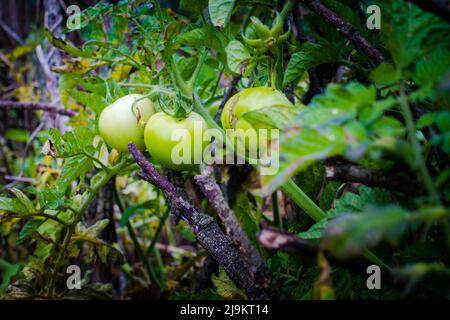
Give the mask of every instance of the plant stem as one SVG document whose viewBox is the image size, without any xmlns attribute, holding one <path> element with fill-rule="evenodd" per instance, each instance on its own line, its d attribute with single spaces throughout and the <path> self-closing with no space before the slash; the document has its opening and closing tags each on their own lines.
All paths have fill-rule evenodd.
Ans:
<svg viewBox="0 0 450 320">
<path fill-rule="evenodd" d="M 326 217 L 324 211 L 319 207 L 305 194 L 301 188 L 296 185 L 291 178 L 288 182 L 281 187 L 282 191 L 288 196 L 303 210 L 315 221 L 319 221 Z"/>
<path fill-rule="evenodd" d="M 282 47 L 278 47 L 276 53 L 276 59 L 274 69 L 275 75 L 274 79 L 275 83 L 274 87 L 278 90 L 282 91 L 283 87 L 283 71 L 284 73 L 283 66 L 283 49 Z"/>
<path fill-rule="evenodd" d="M 151 252 L 152 252 L 156 245 L 157 240 L 159 236 L 166 221 L 170 214 L 170 210 L 168 209 L 161 218 L 156 231 L 152 238 L 151 244 L 150 245 L 147 249 L 146 251 L 146 255 L 147 255 Z"/>
<path fill-rule="evenodd" d="M 159 85 L 145 84 L 141 83 L 125 83 L 121 82 L 123 83 L 118 83 L 119 86 L 128 87 L 146 88 L 151 89 L 151 90 L 150 94 L 157 93 L 163 93 L 169 95 L 175 95 L 175 92 L 174 92 L 163 87 Z"/>
<path fill-rule="evenodd" d="M 148 275 L 151 282 L 155 283 L 159 288 L 163 288 L 159 280 L 154 271 L 152 266 L 147 258 L 147 255 L 145 255 L 142 247 L 140 244 L 135 232 L 130 222 L 127 222 L 126 226 L 135 248 L 140 260 L 141 260 L 145 267 Z"/>
<path fill-rule="evenodd" d="M 420 175 L 431 198 L 435 204 L 440 205 L 440 200 L 436 189 L 429 172 L 422 154 L 422 149 L 416 135 L 417 131 L 408 101 L 408 99 L 405 93 L 405 87 L 403 83 L 401 83 L 400 88 L 400 95 L 398 99 L 401 109 L 405 121 L 409 139 L 413 150 L 416 165 L 418 169 Z"/>
<path fill-rule="evenodd" d="M 6 270 L 10 268 L 13 265 L 8 262 L 4 260 L 0 259 L 0 269 Z"/>
</svg>

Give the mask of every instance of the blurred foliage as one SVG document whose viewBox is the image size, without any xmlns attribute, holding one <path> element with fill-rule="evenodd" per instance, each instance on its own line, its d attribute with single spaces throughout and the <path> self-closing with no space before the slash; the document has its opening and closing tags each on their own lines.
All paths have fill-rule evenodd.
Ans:
<svg viewBox="0 0 450 320">
<path fill-rule="evenodd" d="M 450 140 L 450 43 L 448 23 L 404 1 L 374 1 L 382 8 L 382 26 L 379 32 L 367 30 L 363 17 L 366 1 L 321 1 L 358 30 L 386 55 L 386 63 L 376 66 L 338 31 L 311 11 L 305 14 L 302 30 L 309 37 L 300 43 L 292 32 L 271 51 L 256 49 L 245 38 L 258 41 L 255 15 L 267 26 L 273 25 L 282 6 L 263 0 L 240 0 L 180 1 L 179 8 L 156 5 L 152 2 L 121 0 L 116 3 L 100 2 L 81 11 L 81 30 L 65 30 L 61 39 L 37 24 L 23 44 L 9 50 L 0 49 L 2 70 L 6 70 L 16 88 L 1 98 L 40 102 L 49 92 L 39 90 L 40 71 L 35 65 L 34 50 L 39 43 L 47 49 L 52 45 L 64 53 L 64 64 L 52 68 L 59 74 L 59 92 L 63 106 L 79 112 L 65 123 L 71 128 L 65 132 L 44 128 L 31 139 L 29 129 L 14 127 L 20 114 L 11 110 L 9 126 L 1 140 L 12 176 L 30 177 L 30 181 L 5 184 L 0 191 L 0 294 L 5 298 L 113 298 L 231 299 L 248 297 L 228 277 L 221 267 L 208 274 L 207 284 L 199 288 L 196 282 L 204 272 L 205 252 L 196 244 L 194 234 L 183 221 L 175 225 L 168 218 L 170 209 L 161 191 L 137 179 L 134 174 L 138 169 L 125 154 L 109 149 L 98 134 L 97 119 L 103 109 L 118 98 L 131 93 L 146 94 L 157 103 L 158 93 L 167 90 L 196 93 L 207 107 L 223 97 L 232 76 L 243 75 L 237 90 L 249 86 L 268 85 L 291 90 L 297 106 L 290 114 L 273 106 L 246 113 L 243 117 L 256 128 L 280 128 L 280 169 L 276 175 L 258 177 L 255 169 L 247 182 L 234 190 L 232 207 L 244 229 L 263 256 L 286 297 L 296 299 L 393 299 L 413 295 L 427 298 L 430 293 L 450 298 L 449 264 Z M 335 257 L 350 259 L 372 249 L 406 284 L 405 289 L 383 284 L 383 290 L 368 290 L 365 277 L 336 264 L 321 252 L 313 260 L 281 251 L 267 251 L 259 245 L 256 236 L 262 223 L 274 224 L 274 205 L 279 207 L 287 231 L 314 242 Z M 392 170 L 410 177 L 428 192 L 422 196 L 415 196 L 359 184 L 349 189 L 347 183 L 325 180 L 323 161 L 334 159 L 373 169 Z M 315 222 L 285 198 L 275 204 L 267 199 L 291 178 L 325 211 L 325 218 Z M 79 264 L 83 272 L 83 289 L 75 293 L 65 290 L 65 266 Z M 305 107 L 300 100 L 310 86 L 311 69 L 324 72 L 324 88 Z M 96 201 L 113 201 L 110 216 L 86 223 L 86 212 Z M 331 80 L 327 72 L 334 73 L 339 65 L 347 67 L 346 77 Z M 221 184 L 232 182 L 232 171 L 221 166 Z M 411 120 L 405 111 L 418 106 L 422 113 Z M 99 196 L 108 187 L 113 195 L 104 199 Z M 114 230 L 114 241 L 105 236 L 108 228 Z M 109 273 L 117 277 L 104 280 L 98 274 Z M 215 214 L 208 204 L 201 202 L 206 212 Z M 27 152 L 20 153 L 28 143 Z"/>
</svg>

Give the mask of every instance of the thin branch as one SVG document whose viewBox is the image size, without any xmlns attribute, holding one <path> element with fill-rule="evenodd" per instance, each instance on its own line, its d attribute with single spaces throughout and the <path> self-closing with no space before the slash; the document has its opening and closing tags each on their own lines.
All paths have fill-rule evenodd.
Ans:
<svg viewBox="0 0 450 320">
<path fill-rule="evenodd" d="M 407 1 L 413 3 L 422 9 L 442 18 L 443 19 L 448 22 L 450 22 L 450 2 L 447 0 L 409 0 Z"/>
<path fill-rule="evenodd" d="M 394 175 L 388 172 L 380 170 L 372 170 L 349 164 L 326 164 L 325 167 L 326 180 L 345 182 L 356 182 L 371 186 L 382 187 L 394 191 L 400 191 L 409 194 L 414 194 L 416 195 L 423 194 L 424 191 L 419 182 L 409 178 L 395 174 Z"/>
<path fill-rule="evenodd" d="M 338 29 L 357 47 L 362 51 L 376 64 L 381 64 L 385 60 L 383 56 L 380 51 L 373 46 L 370 42 L 359 33 L 356 28 L 352 26 L 349 22 L 345 21 L 335 13 L 329 9 L 318 0 L 302 0 L 302 2 L 318 15 L 324 18 L 328 22 Z"/>
<path fill-rule="evenodd" d="M 225 229 L 225 233 L 231 238 L 234 243 L 247 259 L 257 280 L 261 283 L 261 286 L 266 287 L 270 286 L 272 282 L 269 270 L 263 261 L 258 251 L 241 227 L 239 222 L 234 213 L 229 206 L 219 186 L 216 182 L 213 175 L 214 169 L 212 166 L 206 166 L 201 174 L 195 176 L 194 179 L 197 185 L 202 191 L 211 205 L 216 211 Z"/>
<path fill-rule="evenodd" d="M 65 109 L 58 109 L 50 105 L 44 103 L 36 102 L 22 102 L 7 100 L 0 100 L 0 108 L 11 109 L 19 109 L 38 110 L 51 113 L 55 113 L 66 116 L 71 117 L 76 115 L 77 113 L 76 111 Z"/>
<path fill-rule="evenodd" d="M 267 299 L 272 297 L 270 289 L 262 288 L 254 278 L 255 278 L 248 264 L 228 237 L 223 232 L 213 218 L 205 214 L 198 212 L 190 202 L 178 193 L 176 188 L 166 177 L 161 175 L 137 148 L 134 144 L 130 143 L 128 147 L 131 154 L 142 170 L 140 177 L 145 180 L 153 184 L 162 190 L 171 206 L 175 208 L 181 213 L 182 217 L 189 225 L 196 236 L 199 243 L 208 253 L 212 257 L 222 265 L 230 278 L 241 288 L 245 290 L 251 299 Z"/>
</svg>

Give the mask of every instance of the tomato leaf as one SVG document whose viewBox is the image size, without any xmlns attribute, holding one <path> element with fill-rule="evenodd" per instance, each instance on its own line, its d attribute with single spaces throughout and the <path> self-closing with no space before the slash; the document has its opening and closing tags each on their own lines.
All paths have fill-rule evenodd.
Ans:
<svg viewBox="0 0 450 320">
<path fill-rule="evenodd" d="M 235 0 L 210 0 L 208 5 L 210 17 L 213 25 L 220 28 L 224 28 L 228 23 L 232 13 L 235 4 Z"/>
</svg>

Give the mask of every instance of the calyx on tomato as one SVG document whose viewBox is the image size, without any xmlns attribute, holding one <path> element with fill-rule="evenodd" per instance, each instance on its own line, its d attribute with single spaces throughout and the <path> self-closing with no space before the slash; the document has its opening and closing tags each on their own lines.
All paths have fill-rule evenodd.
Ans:
<svg viewBox="0 0 450 320">
<path fill-rule="evenodd" d="M 260 53 L 264 53 L 275 48 L 276 46 L 281 44 L 288 40 L 290 33 L 290 28 L 286 33 L 282 34 L 284 21 L 285 21 L 287 11 L 284 11 L 277 15 L 273 22 L 271 29 L 263 23 L 256 17 L 252 16 L 251 20 L 256 32 L 257 38 L 253 39 L 245 36 L 246 35 L 241 35 L 244 41 L 248 46 L 252 47 L 255 51 Z"/>
</svg>

